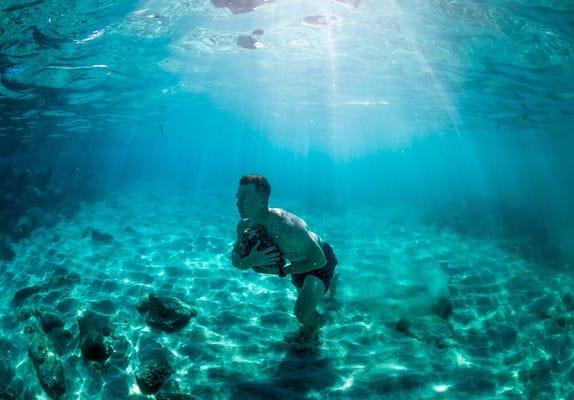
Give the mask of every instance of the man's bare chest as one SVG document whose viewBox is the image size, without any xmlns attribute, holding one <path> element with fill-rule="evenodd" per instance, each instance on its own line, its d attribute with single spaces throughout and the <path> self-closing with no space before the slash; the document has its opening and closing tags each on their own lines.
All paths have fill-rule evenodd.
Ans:
<svg viewBox="0 0 574 400">
<path fill-rule="evenodd" d="M 297 235 L 292 227 L 276 223 L 269 223 L 265 224 L 261 224 L 265 229 L 266 232 L 283 254 L 288 258 L 292 260 L 297 258 L 299 253 L 301 252 L 301 245 Z"/>
</svg>

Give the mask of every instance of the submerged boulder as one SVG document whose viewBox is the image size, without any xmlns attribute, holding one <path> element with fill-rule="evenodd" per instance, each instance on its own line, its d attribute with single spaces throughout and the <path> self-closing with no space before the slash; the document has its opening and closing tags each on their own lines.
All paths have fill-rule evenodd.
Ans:
<svg viewBox="0 0 574 400">
<path fill-rule="evenodd" d="M 39 380 L 42 387 L 48 396 L 53 399 L 58 399 L 66 392 L 66 388 L 64 370 L 55 348 L 49 339 L 44 335 L 35 322 L 26 326 L 25 332 L 28 337 L 28 354 L 33 363 Z"/>
<path fill-rule="evenodd" d="M 35 285 L 27 287 L 26 287 L 19 290 L 14 294 L 13 301 L 17 303 L 18 303 L 24 300 L 34 294 L 38 293 L 43 290 L 45 289 L 45 287 L 40 285 Z"/>
<path fill-rule="evenodd" d="M 140 313 L 145 313 L 149 311 L 149 297 L 148 295 L 141 297 L 136 306 L 136 310 Z"/>
<path fill-rule="evenodd" d="M 94 242 L 107 243 L 111 242 L 114 238 L 113 235 L 90 227 L 87 227 L 82 234 L 84 238 L 89 236 Z"/>
<path fill-rule="evenodd" d="M 92 239 L 93 240 L 99 242 L 109 242 L 113 240 L 113 236 L 111 234 L 92 229 L 91 235 Z"/>
<path fill-rule="evenodd" d="M 454 343 L 454 330 L 452 325 L 447 321 L 436 316 L 421 316 L 423 317 L 401 318 L 395 325 L 395 330 L 409 337 L 435 346 L 440 349 L 451 347 Z"/>
<path fill-rule="evenodd" d="M 63 328 L 65 324 L 61 316 L 57 313 L 50 311 L 44 310 L 39 311 L 39 315 L 42 327 L 44 332 L 48 333 L 57 328 Z"/>
<path fill-rule="evenodd" d="M 160 329 L 166 332 L 173 332 L 181 329 L 188 324 L 191 318 L 197 315 L 197 311 L 192 307 L 186 304 L 177 298 L 173 297 L 157 295 L 152 293 L 148 297 L 147 301 L 141 301 L 138 305 L 138 312 L 148 311 L 147 322 L 149 325 Z"/>
<path fill-rule="evenodd" d="M 147 394 L 156 393 L 167 379 L 172 375 L 173 371 L 168 360 L 169 352 L 160 344 L 150 337 L 143 337 L 139 343 L 138 359 L 141 363 L 136 372 L 136 381 L 143 393 Z"/>
<path fill-rule="evenodd" d="M 174 371 L 165 358 L 157 358 L 143 363 L 136 375 L 136 380 L 143 393 L 147 394 L 156 393 L 160 388 L 163 383 Z"/>
<path fill-rule="evenodd" d="M 80 339 L 79 343 L 83 357 L 87 360 L 103 363 L 110 357 L 113 351 L 110 334 L 111 336 L 110 319 L 106 316 L 92 311 L 88 311 L 80 317 L 78 321 L 80 332 Z"/>
</svg>

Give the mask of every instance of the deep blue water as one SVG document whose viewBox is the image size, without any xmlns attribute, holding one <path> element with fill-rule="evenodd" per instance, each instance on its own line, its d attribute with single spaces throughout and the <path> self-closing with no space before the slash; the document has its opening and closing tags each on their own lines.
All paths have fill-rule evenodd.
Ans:
<svg viewBox="0 0 574 400">
<path fill-rule="evenodd" d="M 163 353 L 173 370 L 155 398 L 177 393 L 204 399 L 415 399 L 446 398 L 569 399 L 574 397 L 572 352 L 574 236 L 574 5 L 571 1 L 373 0 L 180 0 L 68 2 L 70 1 L 3 1 L 0 10 L 0 256 L 2 314 L 0 326 L 0 397 L 29 399 L 59 396 L 44 387 L 31 347 L 54 348 L 47 364 L 60 366 L 66 386 L 61 399 L 122 399 L 142 397 L 142 385 L 136 381 L 151 354 Z M 239 217 L 235 208 L 235 193 L 242 174 L 261 173 L 272 183 L 271 206 L 283 208 L 303 218 L 314 232 L 332 244 L 339 260 L 340 286 L 336 297 L 319 306 L 328 319 L 321 331 L 322 343 L 312 354 L 295 353 L 283 342 L 283 334 L 298 327 L 293 311 L 297 293 L 288 281 L 234 269 L 229 258 Z M 195 307 L 197 314 L 181 331 L 164 333 L 135 311 L 137 303 L 151 293 L 175 297 Z M 112 357 L 87 362 L 81 350 L 86 334 L 78 320 L 92 311 L 107 321 Z M 63 324 L 52 329 L 45 323 L 50 314 Z M 443 304 L 452 306 L 452 313 L 441 312 Z"/>
</svg>

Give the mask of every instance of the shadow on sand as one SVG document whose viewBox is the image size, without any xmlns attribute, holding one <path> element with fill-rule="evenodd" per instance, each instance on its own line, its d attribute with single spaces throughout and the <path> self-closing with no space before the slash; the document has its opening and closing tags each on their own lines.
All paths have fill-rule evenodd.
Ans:
<svg viewBox="0 0 574 400">
<path fill-rule="evenodd" d="M 297 399 L 305 398 L 307 393 L 314 391 L 320 391 L 335 384 L 337 379 L 337 375 L 331 366 L 331 359 L 321 356 L 320 348 L 312 352 L 300 353 L 288 349 L 274 376 L 268 382 L 239 382 L 233 390 L 231 400 L 274 400 Z"/>
</svg>

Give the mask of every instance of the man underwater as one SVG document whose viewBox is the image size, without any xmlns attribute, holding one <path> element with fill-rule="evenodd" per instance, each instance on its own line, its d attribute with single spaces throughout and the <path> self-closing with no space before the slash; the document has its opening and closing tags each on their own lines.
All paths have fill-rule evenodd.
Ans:
<svg viewBox="0 0 574 400">
<path fill-rule="evenodd" d="M 241 218 L 237 226 L 237 239 L 231 256 L 233 266 L 242 270 L 253 268 L 256 272 L 281 276 L 290 275 L 292 283 L 297 287 L 298 295 L 294 310 L 295 315 L 301 326 L 298 332 L 285 337 L 285 341 L 306 344 L 312 343 L 317 337 L 322 320 L 321 315 L 315 309 L 327 291 L 331 289 L 330 296 L 334 294 L 335 282 L 332 283 L 337 260 L 330 245 L 325 242 L 316 234 L 309 230 L 304 220 L 280 208 L 269 208 L 268 203 L 271 191 L 270 185 L 265 177 L 258 175 L 245 175 L 240 180 L 237 192 L 237 207 Z M 240 249 L 244 230 L 261 224 L 276 246 L 258 250 L 259 240 L 248 254 L 242 257 Z M 282 268 L 278 268 L 275 264 L 282 255 L 291 262 Z"/>
</svg>

